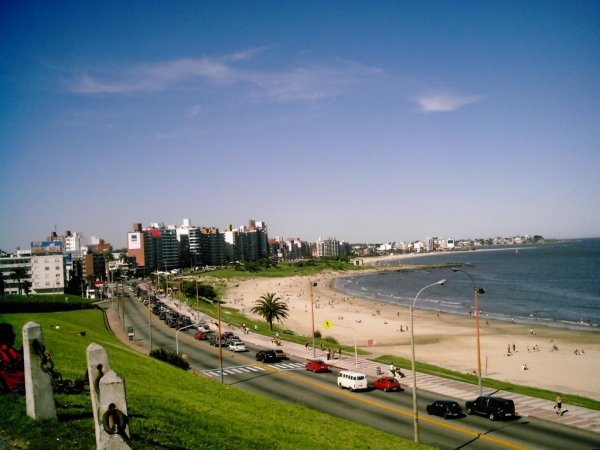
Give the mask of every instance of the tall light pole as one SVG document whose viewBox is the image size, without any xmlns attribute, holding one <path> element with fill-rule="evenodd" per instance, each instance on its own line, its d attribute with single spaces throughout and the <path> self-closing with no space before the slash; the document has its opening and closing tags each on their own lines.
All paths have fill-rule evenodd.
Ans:
<svg viewBox="0 0 600 450">
<path fill-rule="evenodd" d="M 418 297 L 425 289 L 438 285 L 442 285 L 446 283 L 446 279 L 443 279 L 423 287 L 415 296 L 412 306 L 410 307 L 411 331 L 412 364 L 412 379 L 413 415 L 414 437 L 414 442 L 419 443 L 419 436 L 418 413 L 417 404 L 416 381 L 415 356 L 414 327 L 414 308 Z"/>
<path fill-rule="evenodd" d="M 479 392 L 479 396 L 482 396 L 482 377 L 481 366 L 480 343 L 480 332 L 479 317 L 478 298 L 478 294 L 484 294 L 485 290 L 482 288 L 477 288 L 474 281 L 473 277 L 469 273 L 465 271 L 460 269 L 452 268 L 453 272 L 461 272 L 468 276 L 472 282 L 474 299 L 475 316 L 476 326 L 477 355 L 477 369 Z"/>
<path fill-rule="evenodd" d="M 315 331 L 314 310 L 313 290 L 313 286 L 315 286 L 318 284 L 315 282 L 311 282 L 309 278 L 310 293 L 311 306 L 311 310 L 312 336 L 312 341 L 313 359 L 317 358 L 316 357 L 315 338 Z"/>
<path fill-rule="evenodd" d="M 179 355 L 178 336 L 179 332 L 186 329 L 196 326 L 196 324 L 191 324 L 178 329 L 176 332 L 176 354 Z"/>
</svg>

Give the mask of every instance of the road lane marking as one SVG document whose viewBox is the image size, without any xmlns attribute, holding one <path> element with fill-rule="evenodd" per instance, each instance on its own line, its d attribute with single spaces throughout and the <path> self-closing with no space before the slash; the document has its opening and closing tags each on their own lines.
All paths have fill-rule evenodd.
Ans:
<svg viewBox="0 0 600 450">
<path fill-rule="evenodd" d="M 223 375 L 230 375 L 253 372 L 264 371 L 280 372 L 304 369 L 306 364 L 302 363 L 295 363 L 281 363 L 270 365 L 257 364 L 257 365 L 232 366 L 223 368 Z M 211 377 L 218 377 L 221 373 L 220 369 L 210 369 L 201 371 L 204 374 Z"/>
</svg>

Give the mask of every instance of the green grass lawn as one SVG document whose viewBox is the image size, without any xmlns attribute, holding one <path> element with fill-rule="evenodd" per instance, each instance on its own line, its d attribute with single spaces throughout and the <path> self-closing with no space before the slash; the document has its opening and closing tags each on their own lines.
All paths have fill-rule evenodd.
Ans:
<svg viewBox="0 0 600 450">
<path fill-rule="evenodd" d="M 47 349 L 54 355 L 55 369 L 71 380 L 83 376 L 86 364 L 86 347 L 93 342 L 100 344 L 107 350 L 112 368 L 125 379 L 133 449 L 295 449 L 299 448 L 322 449 L 356 448 L 365 449 L 429 448 L 358 424 L 343 420 L 300 406 L 275 401 L 248 393 L 236 388 L 220 384 L 138 353 L 121 343 L 106 329 L 102 313 L 98 309 L 67 312 L 31 314 L 3 314 L 0 321 L 13 323 L 19 339 L 22 326 L 29 320 L 42 325 Z M 10 394 L 0 396 L 0 437 L 18 449 L 95 449 L 93 419 L 89 395 L 56 395 L 58 420 L 48 423 L 32 421 L 26 415 L 24 395 Z"/>
</svg>

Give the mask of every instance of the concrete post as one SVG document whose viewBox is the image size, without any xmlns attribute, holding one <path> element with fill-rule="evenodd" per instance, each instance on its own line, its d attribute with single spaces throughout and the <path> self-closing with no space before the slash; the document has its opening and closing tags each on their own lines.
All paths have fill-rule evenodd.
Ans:
<svg viewBox="0 0 600 450">
<path fill-rule="evenodd" d="M 30 418 L 45 420 L 57 418 L 55 403 L 53 393 L 52 380 L 50 375 L 41 369 L 41 364 L 42 360 L 33 347 L 35 340 L 44 345 L 43 335 L 40 324 L 30 321 L 24 325 L 22 330 L 23 336 L 24 369 L 25 375 L 26 406 L 27 414 Z"/>
<path fill-rule="evenodd" d="M 106 449 L 125 450 L 130 448 L 126 441 L 130 439 L 129 428 L 127 422 L 127 407 L 124 380 L 117 375 L 114 371 L 111 370 L 100 379 L 99 390 L 99 415 L 102 421 L 101 426 L 102 426 L 100 438 L 101 444 L 99 449 Z"/>
<path fill-rule="evenodd" d="M 124 438 L 129 439 L 129 429 L 127 424 L 122 422 L 127 416 L 127 411 L 124 382 L 110 367 L 107 353 L 104 348 L 96 343 L 91 343 L 87 349 L 87 362 L 91 401 L 94 418 L 96 442 L 97 449 L 130 449 Z M 105 429 L 105 424 L 109 430 Z"/>
</svg>

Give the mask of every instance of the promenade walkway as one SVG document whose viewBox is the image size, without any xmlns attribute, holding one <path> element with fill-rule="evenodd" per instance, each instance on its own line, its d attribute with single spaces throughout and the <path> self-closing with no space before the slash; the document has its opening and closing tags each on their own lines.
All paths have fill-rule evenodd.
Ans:
<svg viewBox="0 0 600 450">
<path fill-rule="evenodd" d="M 484 395 L 492 394 L 511 399 L 515 402 L 517 414 L 523 417 L 531 417 L 600 433 L 600 411 L 570 405 L 563 403 L 564 415 L 557 415 L 554 409 L 554 402 L 501 390 L 497 391 L 483 388 Z M 449 398 L 459 400 L 464 408 L 464 401 L 475 399 L 479 393 L 479 386 L 422 373 L 417 373 L 417 388 L 439 394 L 440 399 Z M 355 370 L 366 374 L 372 380 L 377 378 L 382 374 L 389 375 L 388 365 L 373 361 L 378 355 L 373 354 L 356 358 L 354 354 L 343 353 L 341 358 L 327 361 L 325 352 L 316 348 L 316 356 L 328 363 L 335 370 Z M 307 350 L 304 345 L 282 341 L 282 346 L 278 347 L 291 356 L 307 359 L 313 358 L 313 351 L 311 346 Z M 243 341 L 268 348 L 273 346 L 271 337 L 255 333 L 244 334 L 240 329 L 232 325 L 233 328 L 239 330 L 238 334 Z M 188 314 L 192 319 L 197 320 L 198 313 L 181 304 L 177 300 L 162 297 L 161 300 L 175 309 Z M 410 389 L 412 385 L 412 371 L 404 370 L 406 377 L 401 379 L 402 384 Z M 200 313 L 198 317 L 209 323 L 215 320 Z M 224 331 L 231 330 L 226 325 Z"/>
</svg>

